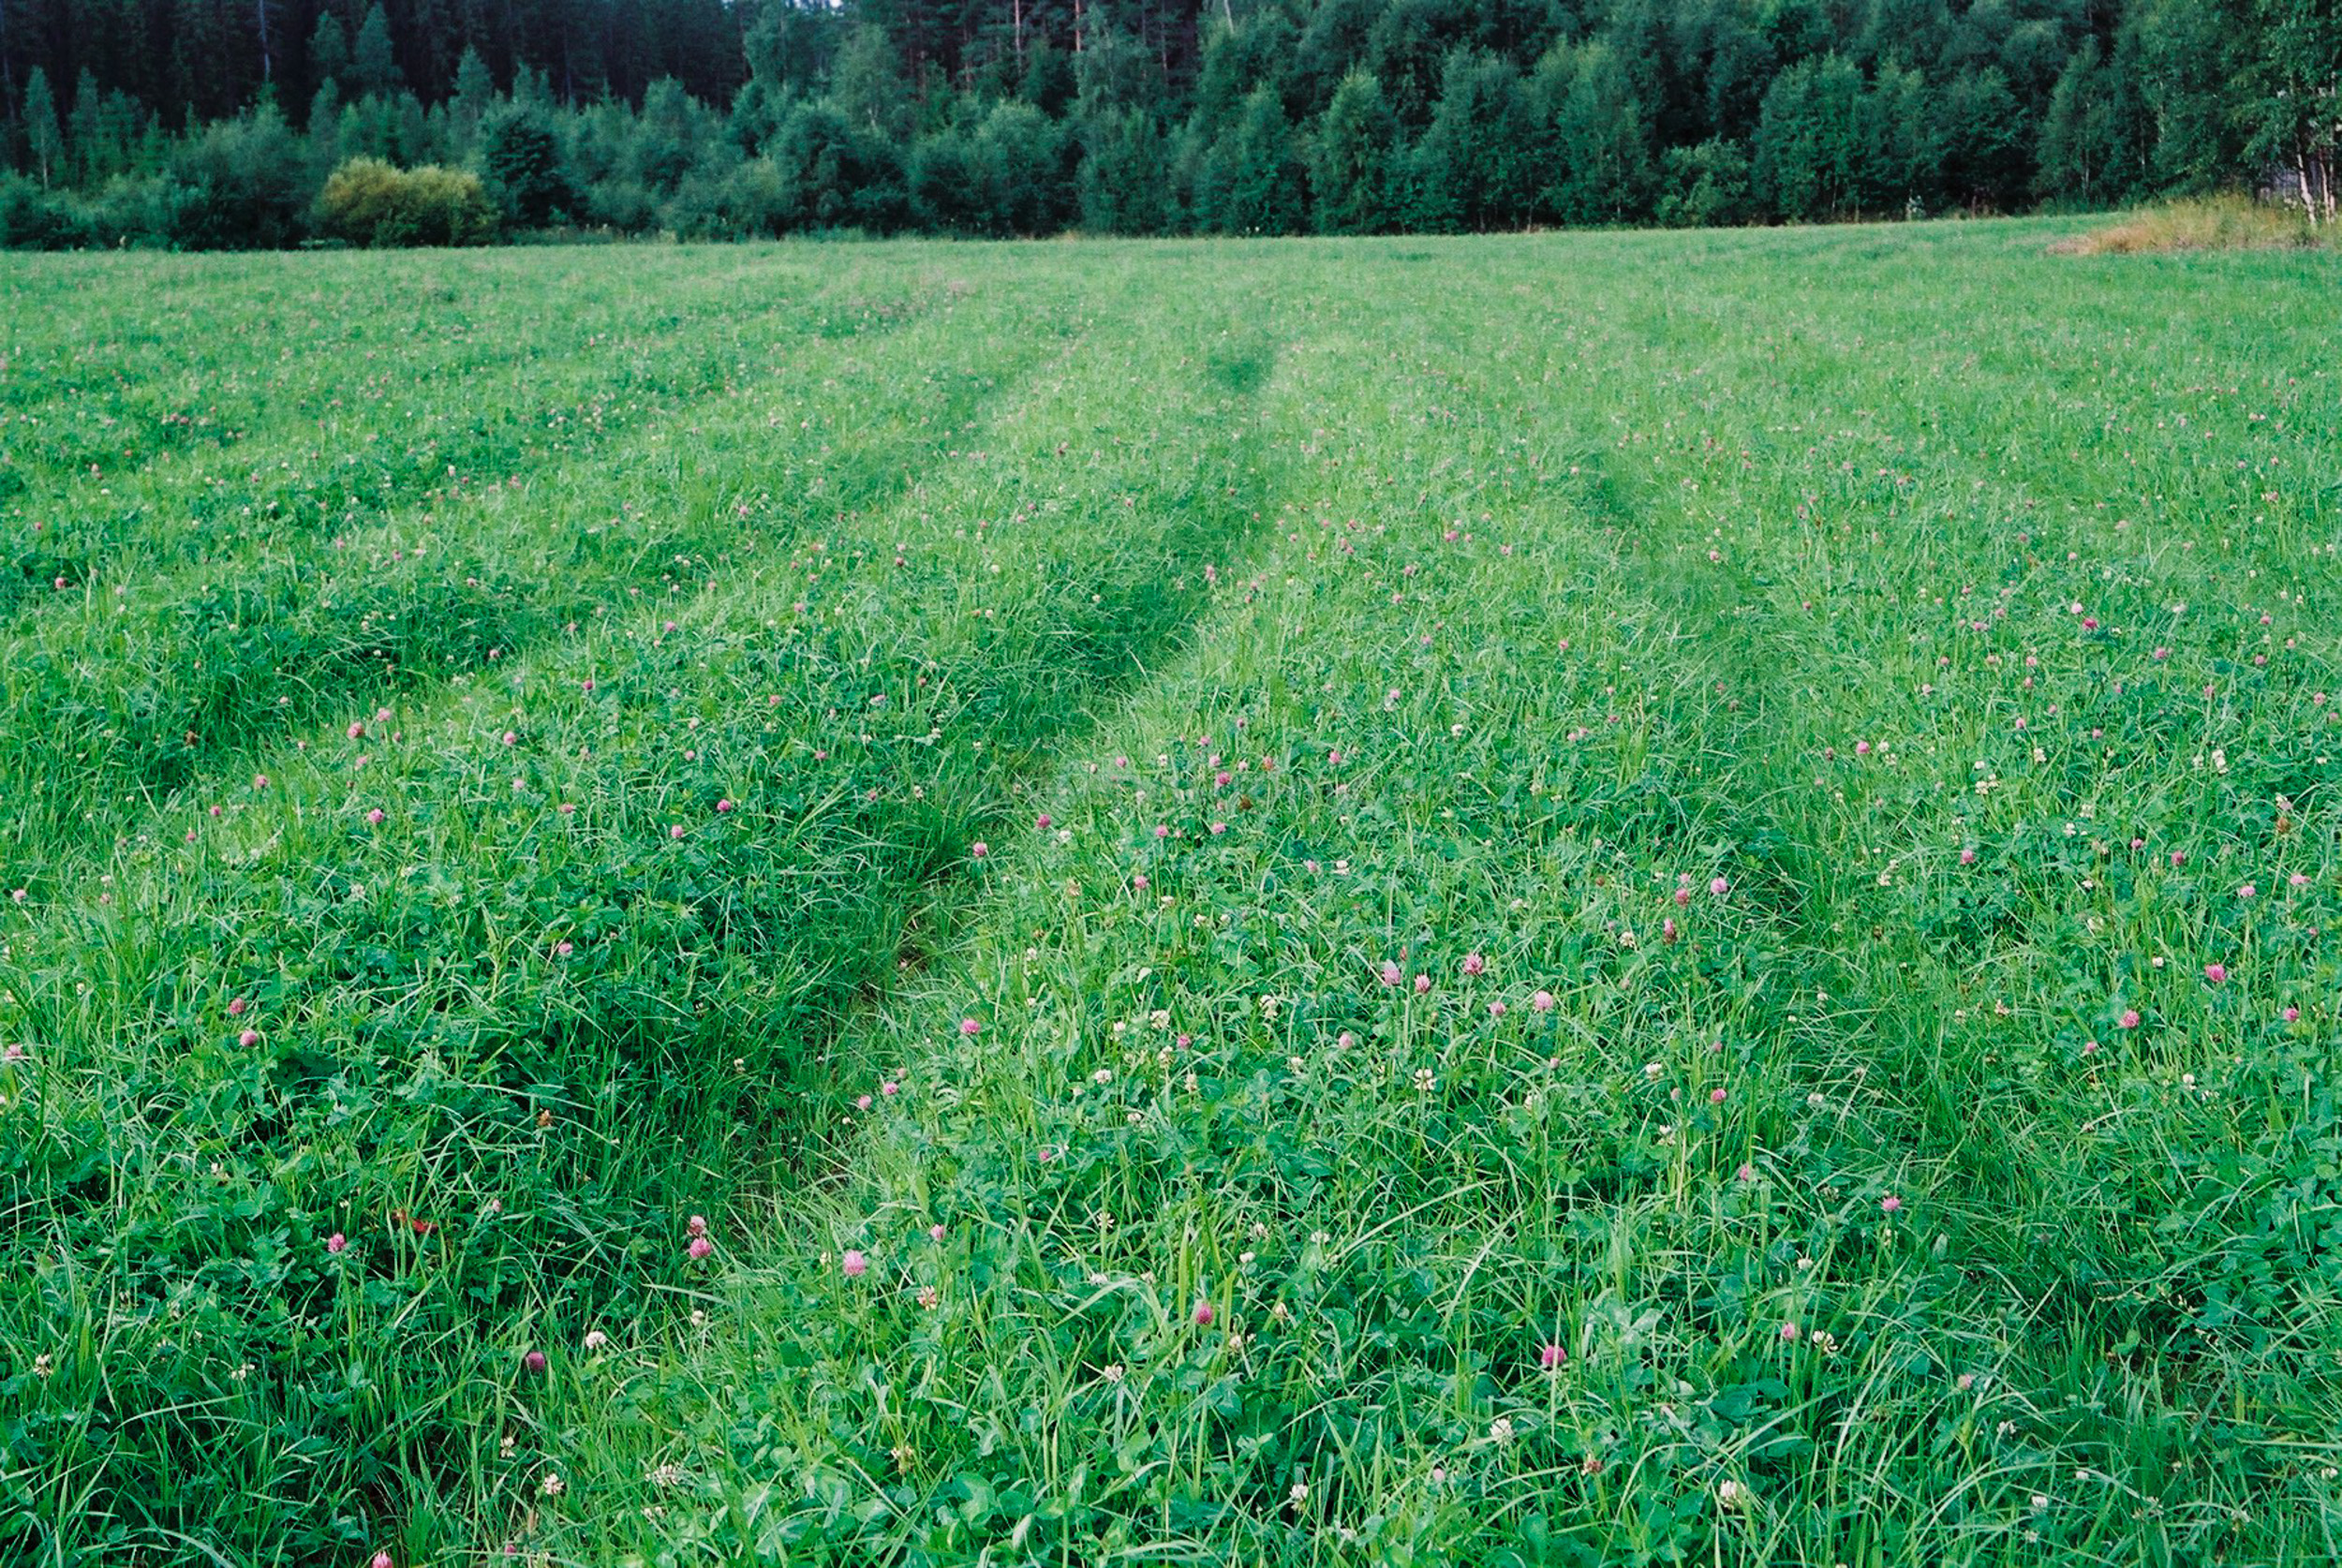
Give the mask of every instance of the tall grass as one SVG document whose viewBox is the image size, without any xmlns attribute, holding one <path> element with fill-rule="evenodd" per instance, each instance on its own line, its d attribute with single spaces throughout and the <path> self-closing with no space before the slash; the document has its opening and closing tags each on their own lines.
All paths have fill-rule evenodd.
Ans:
<svg viewBox="0 0 2342 1568">
<path fill-rule="evenodd" d="M 2092 256 L 2300 248 L 2334 243 L 2302 209 L 2235 195 L 2172 200 L 2124 216 L 2116 222 L 2055 244 L 2052 248 L 2063 254 Z"/>
<path fill-rule="evenodd" d="M 556 1561 L 2320 1561 L 2337 1533 L 2335 1188 L 2335 637 L 2322 611 L 2342 526 L 2326 459 L 2342 386 L 2304 347 L 2342 326 L 2328 257 L 2264 252 L 2120 275 L 2042 254 L 2043 224 L 1949 229 L 1311 244 L 868 247 L 847 275 L 720 329 L 723 383 L 479 496 L 404 498 L 362 529 L 288 536 L 235 562 L 161 569 L 122 616 L 27 607 L 6 654 L 0 747 L 20 800 L 52 788 L 90 814 L 22 806 L 5 877 L 1 1167 L 0 1545 L 30 1561 L 456 1561 L 511 1551 Z M 48 738 L 41 691 L 192 702 L 218 643 L 170 629 L 265 628 L 247 691 L 162 773 L 115 719 Z M 627 273 L 648 318 L 665 285 L 749 296 L 786 250 L 558 259 Z M 413 642 L 354 665 L 329 634 L 363 583 Z M 843 300 L 916 302 L 840 340 L 808 329 Z M 250 613 L 201 608 L 246 575 Z"/>
</svg>

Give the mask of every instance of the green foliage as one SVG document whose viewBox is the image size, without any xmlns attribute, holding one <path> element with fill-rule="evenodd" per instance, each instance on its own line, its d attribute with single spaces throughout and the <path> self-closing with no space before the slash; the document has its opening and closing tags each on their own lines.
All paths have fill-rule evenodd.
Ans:
<svg viewBox="0 0 2342 1568">
<path fill-rule="evenodd" d="M 666 226 L 684 237 L 698 239 L 769 238 L 786 231 L 791 216 L 792 194 L 778 169 L 770 159 L 757 158 L 739 163 L 721 175 L 697 174 L 687 180 L 664 213 Z"/>
<path fill-rule="evenodd" d="M 1073 64 L 1079 112 L 1087 118 L 1109 109 L 1149 109 L 1161 96 L 1158 70 L 1138 39 L 1110 22 L 1090 30 Z"/>
<path fill-rule="evenodd" d="M 348 36 L 340 18 L 334 9 L 320 7 L 308 45 L 308 61 L 311 76 L 320 83 L 350 78 L 352 63 Z"/>
<path fill-rule="evenodd" d="M 1378 79 L 1364 71 L 1354 71 L 1341 79 L 1311 143 L 1309 171 L 1312 205 L 1319 231 L 1339 234 L 1380 233 L 1399 226 L 1401 215 L 1401 147 L 1398 119 L 1384 98 Z"/>
<path fill-rule="evenodd" d="M 984 231 L 985 200 L 975 154 L 968 128 L 954 125 L 919 141 L 912 150 L 905 171 L 907 192 L 916 221 L 926 230 L 949 233 L 976 233 Z"/>
<path fill-rule="evenodd" d="M 1259 86 L 1278 87 L 1295 44 L 1293 20 L 1278 8 L 1268 7 L 1248 15 L 1240 25 L 1232 25 L 1223 19 L 1210 22 L 1205 36 L 1202 63 L 1195 87 L 1191 123 L 1208 140 L 1235 125 L 1248 111 L 1248 96 Z"/>
<path fill-rule="evenodd" d="M 795 103 L 782 121 L 769 154 L 788 194 L 791 227 L 824 229 L 857 227 L 886 232 L 901 225 L 907 215 L 909 198 L 895 144 L 828 99 Z"/>
<path fill-rule="evenodd" d="M 405 77 L 395 58 L 387 15 L 378 0 L 366 9 L 353 45 L 350 68 L 350 86 L 356 93 L 389 96 L 404 86 Z"/>
<path fill-rule="evenodd" d="M 1053 122 L 1062 120 L 1077 93 L 1076 67 L 1070 54 L 1053 46 L 1045 36 L 1027 51 L 1024 65 L 1017 85 L 1017 98 Z"/>
<path fill-rule="evenodd" d="M 95 13 L 88 48 L 56 49 L 54 28 L 33 33 L 8 152 L 34 183 L 75 190 L 74 220 L 155 244 L 251 232 L 248 214 L 190 215 L 204 187 L 149 183 L 235 103 L 306 105 L 308 210 L 331 172 L 351 158 L 480 169 L 510 232 L 577 225 L 637 234 L 926 229 L 972 235 L 1029 234 L 1077 221 L 1099 232 L 1320 232 L 1872 218 L 2110 204 L 2179 191 L 2253 188 L 2329 218 L 2342 144 L 2342 41 L 2328 0 L 2115 0 L 2107 7 L 1883 0 L 1854 7 L 1633 0 L 1590 7 L 1530 0 L 1287 0 L 1168 12 L 991 0 L 949 17 L 915 7 L 639 0 L 587 26 L 571 0 L 510 0 L 494 7 L 410 0 L 318 9 L 305 49 L 272 46 L 263 81 L 254 22 L 285 25 L 278 0 L 233 17 L 209 1 Z M 482 162 L 481 127 L 513 111 L 544 132 L 524 162 L 562 175 L 508 185 Z M 96 192 L 122 178 L 144 193 L 96 217 Z M 741 159 L 770 158 L 788 194 L 777 207 L 767 174 L 738 171 Z M 1342 91 L 1351 78 L 1374 81 L 1380 107 Z M 1726 165 L 1728 146 L 1748 156 L 1748 191 Z M 825 102 L 846 131 L 800 116 Z M 142 203 L 170 216 L 119 229 Z M 1036 111 L 1040 124 L 993 116 L 1003 104 Z M 69 111 L 53 89 L 77 72 Z"/>
<path fill-rule="evenodd" d="M 2232 118 L 2244 135 L 2244 156 L 2254 166 L 2279 170 L 2278 181 L 2310 212 L 2331 224 L 2342 220 L 2342 194 L 2336 191 L 2336 175 L 2342 172 L 2342 7 L 2330 0 L 2249 0 L 2250 41 L 2238 49 L 2230 96 Z"/>
<path fill-rule="evenodd" d="M 1687 148 L 1672 148 L 1666 154 L 1661 177 L 1664 191 L 1653 214 L 1660 223 L 1671 227 L 1721 227 L 1749 222 L 1756 212 L 1749 160 L 1743 149 L 1734 142 L 1718 140 Z"/>
<path fill-rule="evenodd" d="M 545 111 L 531 103 L 514 101 L 491 111 L 480 125 L 476 165 L 483 184 L 508 224 L 527 229 L 541 228 L 557 221 L 575 205 L 576 198 L 567 173 L 558 142 Z"/>
<path fill-rule="evenodd" d="M 319 198 L 317 218 L 319 229 L 328 235 L 361 246 L 455 245 L 483 244 L 495 234 L 498 215 L 478 175 L 427 165 L 405 171 L 377 160 L 356 159 L 343 165 L 327 182 Z"/>
<path fill-rule="evenodd" d="M 2143 150 L 2149 145 L 2135 70 L 2105 65 L 2096 39 L 2086 41 L 2059 76 L 2045 114 L 2038 152 L 2038 191 L 2042 197 L 2087 205 L 2104 205 L 2126 200 L 2145 186 L 2148 174 Z"/>
<path fill-rule="evenodd" d="M 652 85 L 639 112 L 625 130 L 625 148 L 615 171 L 621 178 L 654 192 L 671 192 L 704 160 L 709 151 L 721 143 L 721 130 L 714 116 L 693 102 L 675 79 L 664 78 Z"/>
<path fill-rule="evenodd" d="M 52 192 L 34 181 L 10 172 L 0 173 L 0 248 L 42 250 L 71 249 L 92 243 L 91 228 L 82 205 L 63 193 Z"/>
<path fill-rule="evenodd" d="M 1142 110 L 1102 108 L 1089 112 L 1082 122 L 1076 189 L 1079 219 L 1084 230 L 1101 234 L 1151 234 L 1168 227 L 1169 196 L 1164 141 L 1151 116 Z"/>
<path fill-rule="evenodd" d="M 1385 94 L 1403 124 L 1415 130 L 1430 122 L 1445 81 L 1450 54 L 1470 43 L 1475 15 L 1469 0 L 1389 0 L 1375 18 L 1367 36 L 1365 64 L 1384 88 Z"/>
<path fill-rule="evenodd" d="M 1201 163 L 1193 200 L 1197 226 L 1208 231 L 1226 234 L 1286 234 L 1300 231 L 1303 216 L 1303 174 L 1278 95 L 1264 86 L 1248 95 L 1233 123 L 1211 143 Z"/>
<path fill-rule="evenodd" d="M 2012 208 L 2023 193 L 2022 120 L 2015 96 L 1998 70 L 1964 71 L 1946 86 L 1936 106 L 1934 148 L 1941 184 L 1951 199 L 1974 209 L 2003 211 Z M 1903 103 L 1887 109 L 1880 117 L 1890 126 L 1916 126 L 1924 111 L 1925 86 L 1906 72 Z"/>
<path fill-rule="evenodd" d="M 1565 224 L 1622 223 L 1649 210 L 1653 171 L 1647 116 L 1623 63 L 1612 46 L 1598 40 L 1575 52 L 1566 76 L 1567 85 L 1553 111 L 1549 182 L 1543 203 Z"/>
<path fill-rule="evenodd" d="M 858 134 L 892 141 L 899 141 L 910 124 L 910 106 L 894 44 L 882 28 L 867 22 L 854 28 L 846 37 L 829 72 L 827 96 L 834 108 Z"/>
<path fill-rule="evenodd" d="M 303 237 L 313 191 L 304 147 L 273 106 L 234 120 L 215 123 L 175 150 L 164 196 L 166 236 L 175 247 L 190 249 L 282 248 Z"/>
<path fill-rule="evenodd" d="M 1546 142 L 1531 99 L 1514 68 L 1502 58 L 1483 52 L 1460 49 L 1448 58 L 1436 110 L 1413 155 L 1415 181 L 1419 196 L 1415 216 L 1418 226 L 1444 231 L 1475 231 L 1521 226 L 1531 214 Z"/>
<path fill-rule="evenodd" d="M 1864 84 L 1857 66 L 1832 54 L 1819 61 L 1803 61 L 1781 73 L 1765 95 L 1755 143 L 1753 163 L 1756 186 L 1772 210 L 1786 217 L 1808 220 L 1854 214 L 1863 191 L 1862 169 L 1871 149 L 1863 138 Z"/>
<path fill-rule="evenodd" d="M 980 230 L 998 235 L 1034 235 L 1057 231 L 1071 215 L 1063 202 L 1070 190 L 1068 154 L 1072 151 L 1063 126 L 1031 103 L 1006 101 L 994 104 L 975 127 L 971 141 Z"/>
<path fill-rule="evenodd" d="M 45 69 L 36 66 L 26 81 L 22 109 L 23 130 L 32 169 L 39 184 L 45 187 L 64 172 L 65 142 L 55 101 Z"/>
<path fill-rule="evenodd" d="M 2217 185 L 2238 167 L 2241 148 L 2226 94 L 2228 48 L 2232 40 L 2220 8 L 2192 0 L 2141 0 L 2126 13 L 2125 27 L 2132 41 L 2128 52 L 2138 62 L 2141 97 L 2156 128 L 2152 168 L 2159 188 L 2196 193 Z"/>
<path fill-rule="evenodd" d="M 451 109 L 459 126 L 476 126 L 493 105 L 495 95 L 494 81 L 478 49 L 467 46 L 460 60 Z"/>
<path fill-rule="evenodd" d="M 744 39 L 744 53 L 755 84 L 767 94 L 778 96 L 810 94 L 827 78 L 837 45 L 837 29 L 825 24 L 825 14 L 815 8 L 794 5 L 760 6 Z"/>
</svg>

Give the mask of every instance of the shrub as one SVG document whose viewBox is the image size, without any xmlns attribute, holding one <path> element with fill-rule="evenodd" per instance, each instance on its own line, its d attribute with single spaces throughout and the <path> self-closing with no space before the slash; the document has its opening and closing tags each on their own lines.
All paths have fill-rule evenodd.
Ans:
<svg viewBox="0 0 2342 1568">
<path fill-rule="evenodd" d="M 1708 227 L 1748 223 L 1755 214 L 1748 157 L 1738 144 L 1719 138 L 1692 146 L 1668 149 L 1663 159 L 1663 194 L 1655 210 L 1658 221 L 1670 227 Z"/>
<path fill-rule="evenodd" d="M 826 230 L 857 228 L 887 232 L 901 227 L 909 212 L 901 161 L 893 144 L 882 136 L 857 125 L 830 101 L 796 104 L 783 121 L 770 155 L 790 194 L 789 211 L 792 227 Z"/>
<path fill-rule="evenodd" d="M 588 187 L 583 216 L 592 224 L 632 235 L 657 231 L 661 221 L 657 200 L 650 189 L 632 180 L 615 178 L 596 183 Z"/>
<path fill-rule="evenodd" d="M 87 210 L 91 243 L 101 246 L 156 245 L 169 243 L 170 220 L 167 183 L 159 177 L 120 175 L 109 180 L 101 190 L 88 200 Z"/>
<path fill-rule="evenodd" d="M 182 249 L 280 249 L 303 238 L 311 176 L 303 144 L 272 105 L 239 119 L 214 123 L 180 148 L 159 201 L 168 242 Z"/>
<path fill-rule="evenodd" d="M 318 227 L 324 232 L 360 245 L 378 246 L 467 244 L 483 243 L 494 233 L 497 215 L 482 181 L 476 174 L 429 165 L 403 171 L 380 160 L 363 158 L 347 161 L 328 180 L 317 201 Z"/>
<path fill-rule="evenodd" d="M 971 232 L 981 228 L 981 178 L 967 136 L 955 126 L 916 143 L 907 162 L 907 186 L 914 216 L 923 227 L 943 232 Z"/>
<path fill-rule="evenodd" d="M 1027 103 L 1006 102 L 995 104 L 976 127 L 969 150 L 980 177 L 983 204 L 980 222 L 986 232 L 1001 235 L 1047 233 L 1061 226 L 1067 214 L 1062 199 L 1068 194 L 1069 141 L 1061 125 Z"/>
<path fill-rule="evenodd" d="M 477 155 L 481 174 L 506 222 L 519 228 L 540 228 L 564 221 L 580 204 L 561 155 L 558 141 L 545 112 L 532 102 L 515 101 L 490 112 L 481 124 Z"/>
<path fill-rule="evenodd" d="M 719 175 L 704 170 L 688 176 L 675 195 L 662 209 L 662 226 L 688 239 L 748 239 L 774 237 L 786 229 L 790 208 L 789 193 L 778 169 L 767 158 L 744 161 Z"/>
<path fill-rule="evenodd" d="M 11 173 L 0 172 L 0 248 L 50 250 L 74 248 L 91 243 L 89 220 L 78 202 L 64 193 L 45 190 L 36 182 Z"/>
</svg>

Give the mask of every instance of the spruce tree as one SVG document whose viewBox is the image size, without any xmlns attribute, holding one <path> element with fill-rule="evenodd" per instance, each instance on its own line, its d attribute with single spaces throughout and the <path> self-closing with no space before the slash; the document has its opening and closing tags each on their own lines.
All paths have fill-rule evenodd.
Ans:
<svg viewBox="0 0 2342 1568">
<path fill-rule="evenodd" d="M 329 8 L 320 12 L 308 44 L 307 55 L 310 79 L 320 85 L 328 81 L 346 84 L 351 77 L 351 58 L 347 35 L 337 16 Z"/>
<path fill-rule="evenodd" d="M 67 124 L 67 141 L 75 178 L 83 185 L 94 185 L 116 171 L 118 150 L 110 145 L 101 92 L 93 69 L 84 65 L 76 82 L 75 96 Z"/>
<path fill-rule="evenodd" d="M 396 60 L 387 16 L 380 3 L 368 7 L 353 46 L 351 67 L 357 90 L 363 94 L 387 96 L 397 91 L 405 80 Z"/>
<path fill-rule="evenodd" d="M 1081 130 L 1082 156 L 1076 178 L 1079 217 L 1084 229 L 1102 234 L 1148 234 L 1161 232 L 1168 223 L 1164 141 L 1151 115 L 1138 109 L 1103 108 L 1084 118 Z"/>
</svg>

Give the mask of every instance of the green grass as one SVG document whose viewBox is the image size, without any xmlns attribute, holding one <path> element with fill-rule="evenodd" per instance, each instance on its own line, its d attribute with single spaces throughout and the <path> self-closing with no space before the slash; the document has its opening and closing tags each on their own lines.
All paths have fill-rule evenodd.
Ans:
<svg viewBox="0 0 2342 1568">
<path fill-rule="evenodd" d="M 743 249 L 24 262 L 7 275 L 0 510 L 22 580 L 0 627 L 0 1558 L 32 1562 L 452 1563 L 512 1549 L 556 1562 L 2324 1562 L 2342 1546 L 2342 1220 L 2334 591 L 2342 530 L 2338 262 L 2313 251 L 2078 258 L 2056 222 L 1513 240 Z"/>
</svg>

